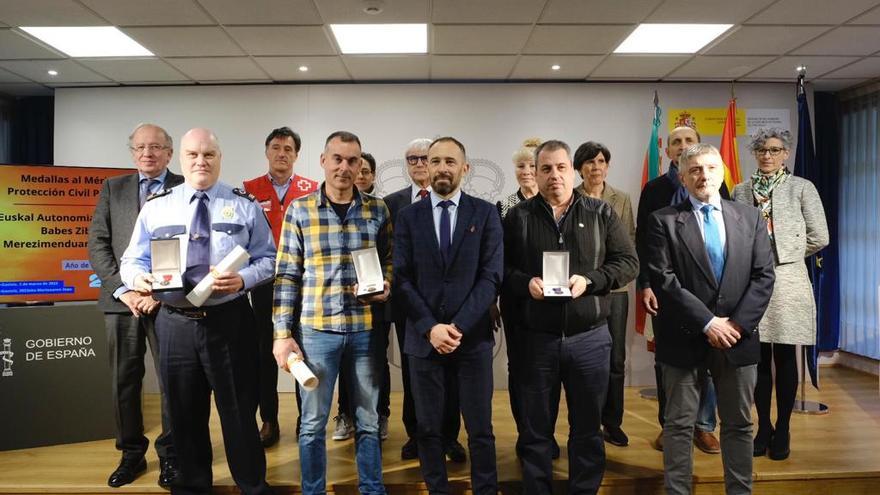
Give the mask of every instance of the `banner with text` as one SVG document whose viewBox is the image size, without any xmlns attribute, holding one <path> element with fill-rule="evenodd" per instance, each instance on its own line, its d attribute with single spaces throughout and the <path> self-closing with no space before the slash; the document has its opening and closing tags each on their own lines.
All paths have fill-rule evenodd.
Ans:
<svg viewBox="0 0 880 495">
<path fill-rule="evenodd" d="M 135 172 L 130 169 L 54 166 L 0 165 L 0 245 L 3 249 L 3 260 L 0 264 L 0 303 L 43 301 L 72 301 L 97 300 L 99 293 L 100 282 L 90 266 L 87 247 L 89 226 L 104 180 L 111 177 Z"/>
</svg>

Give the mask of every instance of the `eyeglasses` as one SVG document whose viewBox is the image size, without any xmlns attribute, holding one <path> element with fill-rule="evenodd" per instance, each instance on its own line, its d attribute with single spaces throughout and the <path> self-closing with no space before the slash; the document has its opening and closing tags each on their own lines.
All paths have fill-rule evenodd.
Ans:
<svg viewBox="0 0 880 495">
<path fill-rule="evenodd" d="M 130 150 L 138 154 L 142 154 L 148 150 L 152 153 L 156 153 L 163 150 L 167 149 L 168 147 L 163 145 L 155 144 L 148 145 L 141 145 L 130 147 Z"/>
<path fill-rule="evenodd" d="M 428 163 L 428 156 L 426 155 L 408 155 L 410 156 L 406 156 L 406 160 L 409 165 L 417 165 L 420 160 L 426 164 Z"/>
<path fill-rule="evenodd" d="M 754 153 L 758 156 L 763 156 L 768 153 L 772 156 L 778 156 L 781 152 L 785 150 L 785 148 L 777 147 L 772 147 L 770 148 L 762 148 L 754 150 Z"/>
</svg>

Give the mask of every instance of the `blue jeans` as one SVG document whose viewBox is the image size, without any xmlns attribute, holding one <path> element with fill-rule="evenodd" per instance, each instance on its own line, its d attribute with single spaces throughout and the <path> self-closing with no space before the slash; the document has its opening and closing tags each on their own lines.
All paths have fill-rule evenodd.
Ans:
<svg viewBox="0 0 880 495">
<path fill-rule="evenodd" d="M 697 420 L 695 425 L 698 430 L 706 432 L 712 432 L 715 430 L 717 421 L 716 416 L 716 412 L 717 398 L 714 384 L 710 373 L 706 373 L 702 378 L 699 410 Z"/>
<path fill-rule="evenodd" d="M 302 390 L 302 422 L 299 437 L 299 449 L 301 466 L 302 490 L 303 495 L 326 493 L 326 427 L 331 408 L 335 383 L 342 361 L 346 362 L 348 392 L 354 413 L 355 433 L 355 454 L 359 477 L 359 492 L 363 494 L 385 494 L 382 478 L 381 449 L 376 408 L 379 394 L 378 341 L 371 331 L 344 333 L 321 331 L 304 328 L 297 332 L 296 339 L 300 344 L 306 362 L 319 380 L 319 386 L 311 391 Z"/>
</svg>

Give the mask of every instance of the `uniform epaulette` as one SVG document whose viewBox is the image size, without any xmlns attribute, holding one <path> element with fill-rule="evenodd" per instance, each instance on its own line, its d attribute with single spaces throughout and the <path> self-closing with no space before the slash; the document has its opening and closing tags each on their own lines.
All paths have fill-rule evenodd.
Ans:
<svg viewBox="0 0 880 495">
<path fill-rule="evenodd" d="M 239 196 L 247 199 L 251 201 L 256 201 L 256 197 L 255 196 L 240 188 L 233 188 L 233 193 Z"/>
<path fill-rule="evenodd" d="M 167 194 L 171 193 L 172 189 L 170 188 L 166 188 L 159 191 L 153 193 L 149 195 L 146 199 L 146 201 L 149 201 L 153 199 L 167 195 Z"/>
</svg>

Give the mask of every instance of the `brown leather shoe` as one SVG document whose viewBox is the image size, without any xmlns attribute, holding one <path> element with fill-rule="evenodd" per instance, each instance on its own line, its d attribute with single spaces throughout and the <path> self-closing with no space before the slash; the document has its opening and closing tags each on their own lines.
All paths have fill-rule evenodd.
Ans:
<svg viewBox="0 0 880 495">
<path fill-rule="evenodd" d="M 707 432 L 695 429 L 694 436 L 694 445 L 700 450 L 708 454 L 719 454 L 721 450 L 719 442 L 712 432 Z"/>
<path fill-rule="evenodd" d="M 662 452 L 663 450 L 663 431 L 661 430 L 655 440 L 651 441 L 651 447 L 658 451 Z"/>
<path fill-rule="evenodd" d="M 264 422 L 259 433 L 261 442 L 264 448 L 270 447 L 279 441 L 280 431 L 278 424 L 273 422 Z"/>
</svg>

